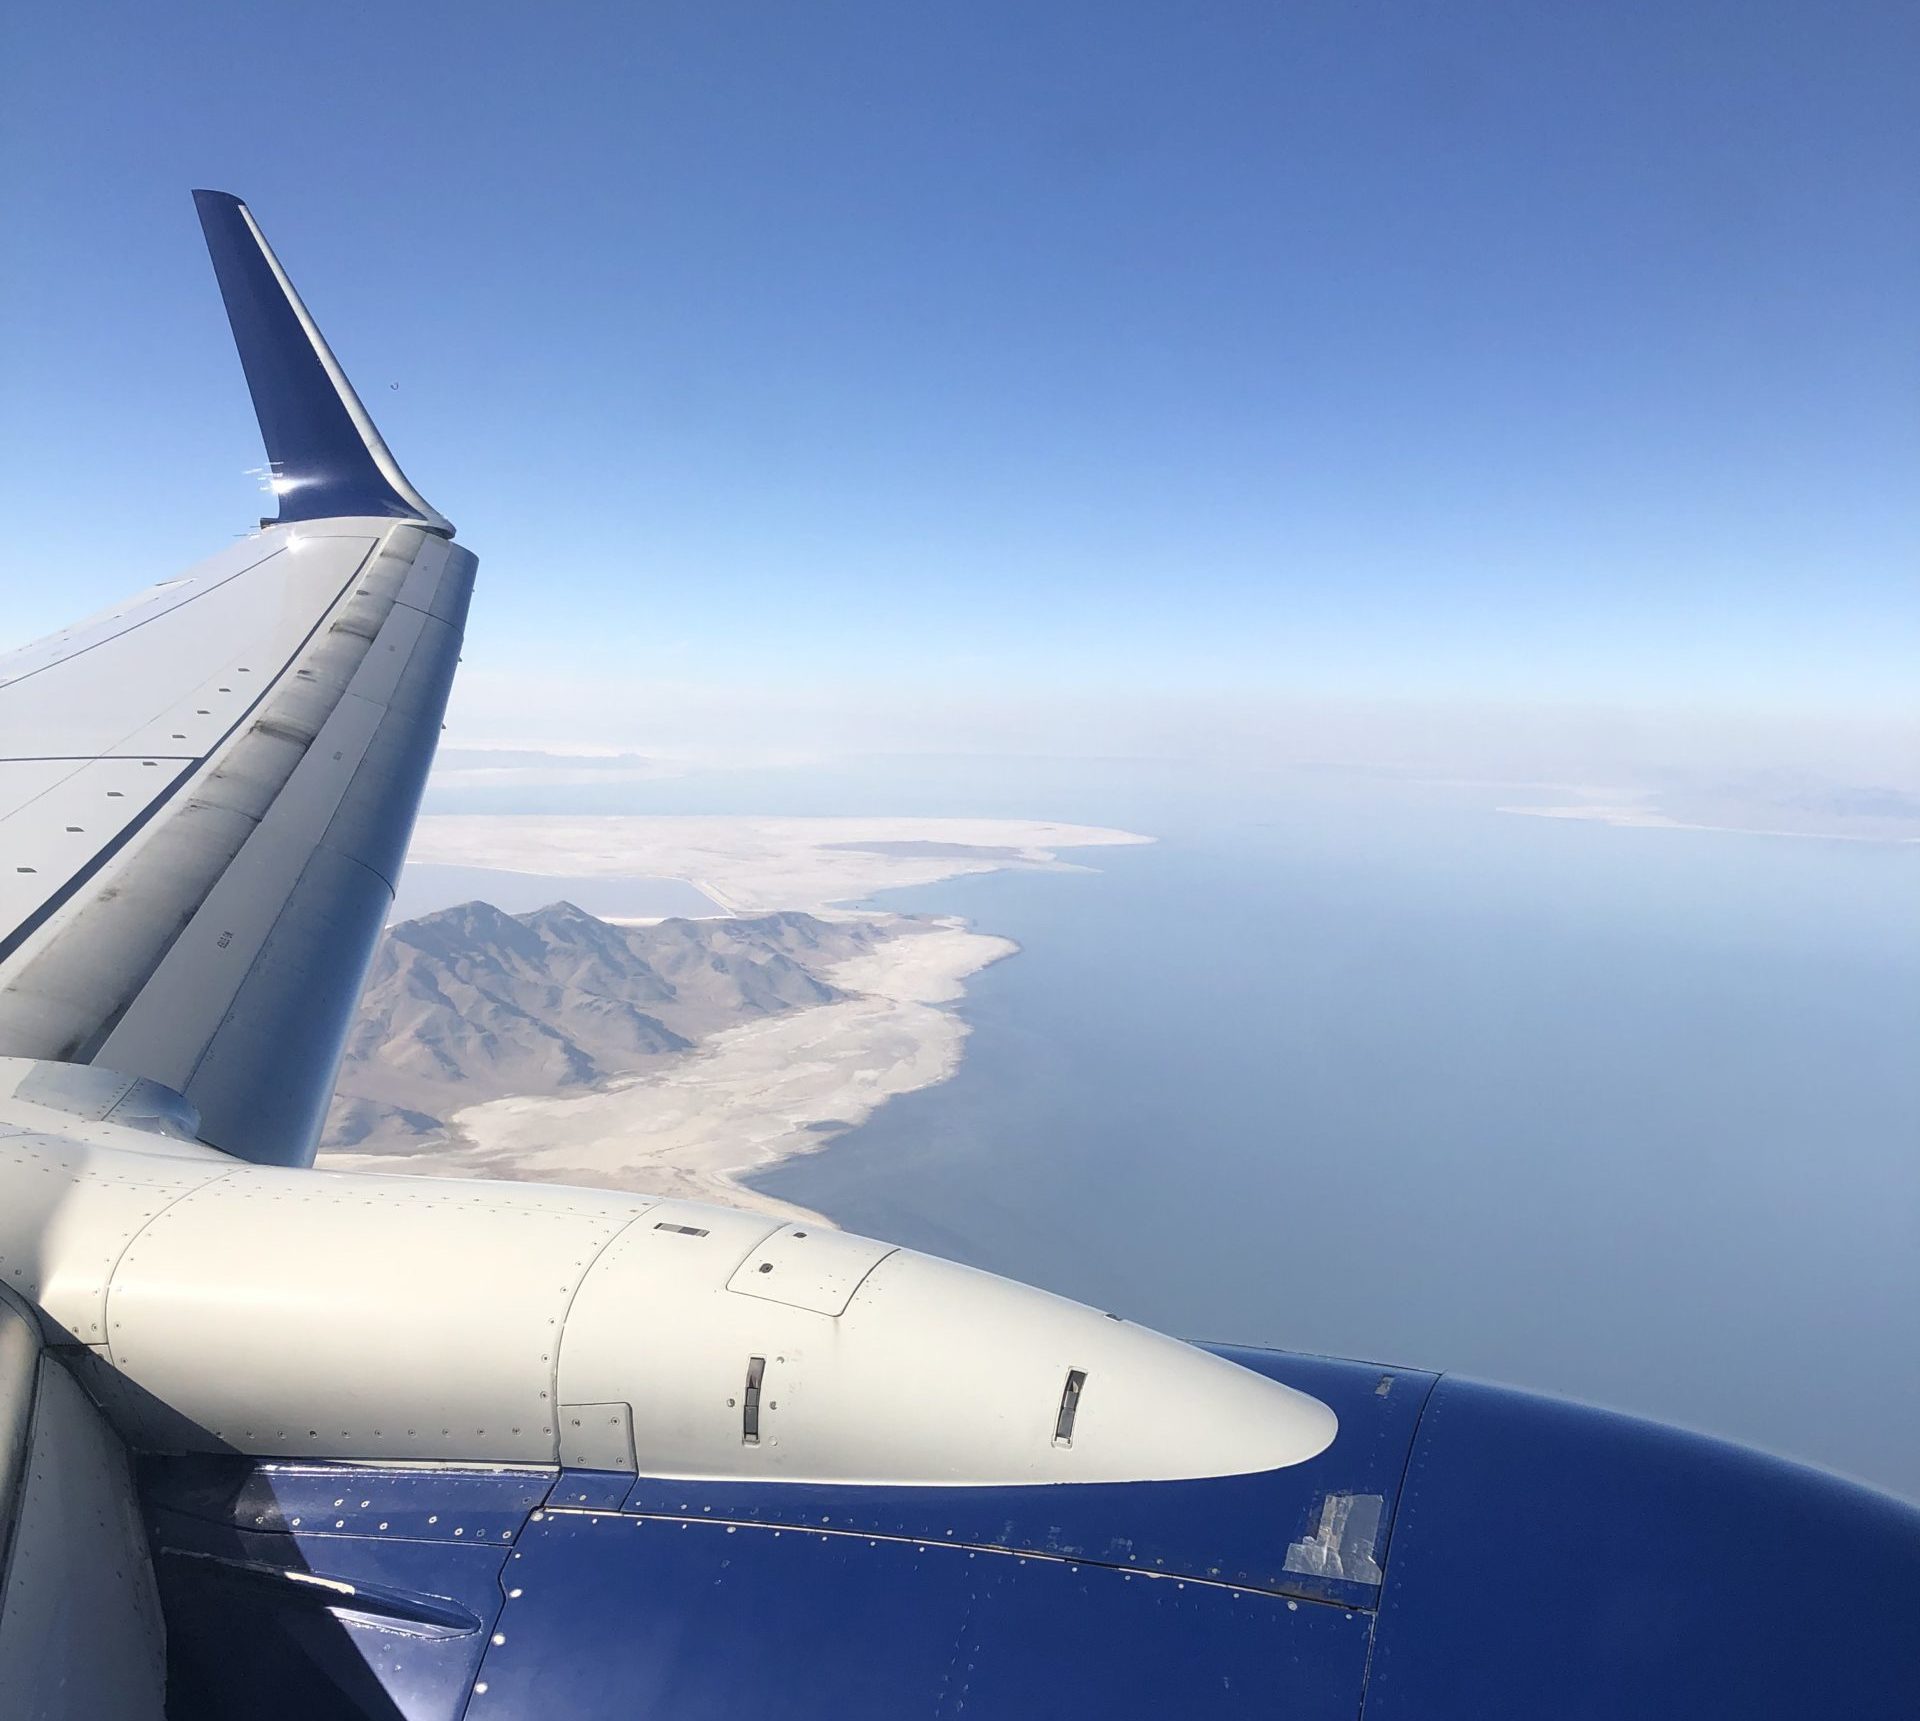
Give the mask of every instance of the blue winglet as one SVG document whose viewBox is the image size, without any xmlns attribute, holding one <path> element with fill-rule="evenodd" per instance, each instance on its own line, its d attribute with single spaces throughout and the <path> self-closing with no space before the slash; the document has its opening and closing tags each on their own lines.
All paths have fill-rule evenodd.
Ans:
<svg viewBox="0 0 1920 1721">
<path fill-rule="evenodd" d="M 263 436 L 279 508 L 278 523 L 356 515 L 411 519 L 450 538 L 454 527 L 415 490 L 397 464 L 244 203 L 229 194 L 198 189 L 193 194 Z"/>
</svg>

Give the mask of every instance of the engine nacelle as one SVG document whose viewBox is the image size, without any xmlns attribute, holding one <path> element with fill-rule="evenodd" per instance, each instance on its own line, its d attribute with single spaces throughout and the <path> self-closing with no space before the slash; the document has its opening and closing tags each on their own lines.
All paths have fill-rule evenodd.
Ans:
<svg viewBox="0 0 1920 1721">
<path fill-rule="evenodd" d="M 95 1386 L 146 1448 L 372 1460 L 534 1462 L 692 1478 L 919 1484 L 1143 1481 L 1250 1473 L 1303 1462 L 1333 1441 L 1337 1418 L 1320 1401 L 1196 1348 L 1039 1290 L 830 1228 L 608 1191 L 297 1170 L 241 1164 L 106 1123 L 83 1132 L 12 1136 L 0 1168 L 0 1268 L 60 1328 L 105 1362 Z"/>
</svg>

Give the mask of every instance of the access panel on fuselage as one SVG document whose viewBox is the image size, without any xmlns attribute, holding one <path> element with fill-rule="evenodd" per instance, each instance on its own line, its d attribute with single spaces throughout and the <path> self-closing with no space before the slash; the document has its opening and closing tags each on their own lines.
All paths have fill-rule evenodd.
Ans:
<svg viewBox="0 0 1920 1721">
<path fill-rule="evenodd" d="M 1353 1721 L 1362 1689 L 1372 1615 L 1336 1605 L 977 1548 L 748 1525 L 560 1511 L 531 1522 L 504 1570 L 508 1593 L 467 1714 L 468 1721 L 533 1714 L 672 1718 L 676 1721 L 844 1721 L 850 1717 L 1182 1717 L 1260 1717 L 1268 1721 Z"/>
</svg>

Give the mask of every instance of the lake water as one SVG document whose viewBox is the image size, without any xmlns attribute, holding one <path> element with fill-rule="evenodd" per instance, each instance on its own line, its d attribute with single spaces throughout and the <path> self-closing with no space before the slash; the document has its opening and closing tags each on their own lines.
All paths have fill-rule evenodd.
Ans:
<svg viewBox="0 0 1920 1721">
<path fill-rule="evenodd" d="M 888 896 L 891 907 L 958 913 L 1024 947 L 969 983 L 967 1057 L 951 1083 L 895 1101 L 826 1150 L 757 1181 L 848 1226 L 1005 1272 L 1179 1332 L 1468 1372 L 1685 1423 L 1831 1466 L 1920 1498 L 1920 927 L 1913 912 L 1918 851 L 1889 846 L 1634 830 L 1498 815 L 1480 794 L 1298 779 L 1247 798 L 1194 793 L 1168 780 L 1116 799 L 1083 782 L 1009 803 L 1004 783 L 946 811 L 997 810 L 1125 823 L 1165 839 L 1153 848 L 1089 852 L 1095 874 L 996 874 Z"/>
<path fill-rule="evenodd" d="M 406 865 L 399 882 L 388 921 L 398 922 L 469 901 L 482 900 L 509 914 L 527 913 L 563 899 L 602 919 L 708 918 L 728 913 L 687 880 L 672 878 L 595 878 L 547 876 L 482 867 L 420 862 Z"/>
</svg>

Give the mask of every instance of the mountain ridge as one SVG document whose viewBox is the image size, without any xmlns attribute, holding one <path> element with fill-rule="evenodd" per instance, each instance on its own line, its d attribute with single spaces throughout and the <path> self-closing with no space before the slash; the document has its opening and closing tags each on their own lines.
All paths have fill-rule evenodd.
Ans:
<svg viewBox="0 0 1920 1721">
<path fill-rule="evenodd" d="M 666 920 L 640 927 L 611 924 L 564 900 L 515 915 L 478 900 L 391 926 L 377 949 L 347 1045 L 321 1148 L 332 1153 L 417 1151 L 445 1142 L 453 1112 L 486 1099 L 585 1088 L 689 1052 L 712 1032 L 779 1013 L 838 1001 L 850 995 L 823 977 L 823 971 L 872 948 L 889 930 L 877 918 L 832 919 L 792 910 L 732 919 Z"/>
</svg>

